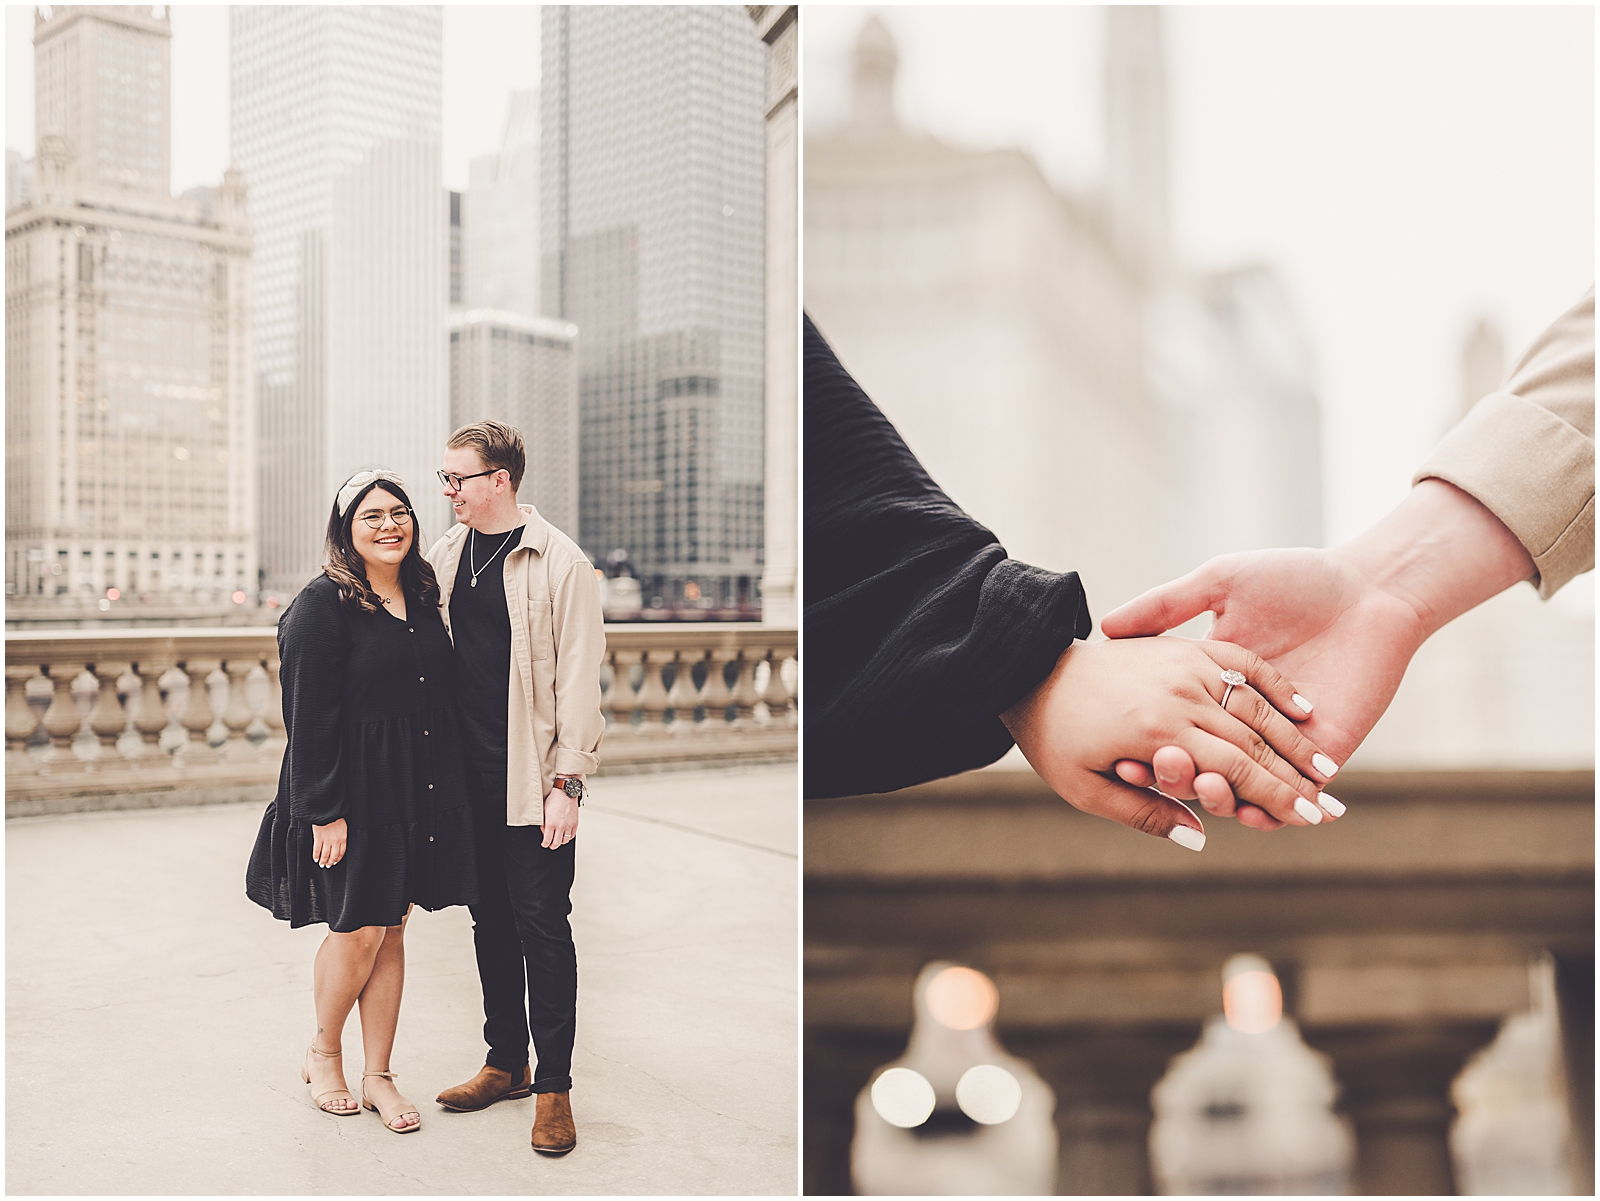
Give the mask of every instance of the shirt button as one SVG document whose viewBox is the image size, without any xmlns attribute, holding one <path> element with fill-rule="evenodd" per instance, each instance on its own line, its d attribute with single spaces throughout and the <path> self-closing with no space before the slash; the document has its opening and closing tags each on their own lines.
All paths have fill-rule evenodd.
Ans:
<svg viewBox="0 0 1600 1201">
<path fill-rule="evenodd" d="M 427 786 L 430 791 L 434 788 L 434 784 L 430 783 Z"/>
<path fill-rule="evenodd" d="M 429 736 L 429 732 L 428 730 L 424 730 L 423 732 L 425 736 Z"/>
<path fill-rule="evenodd" d="M 434 842 L 434 836 L 429 835 L 429 843 Z"/>
<path fill-rule="evenodd" d="M 413 628 L 408 627 L 409 632 L 415 633 L 415 629 Z"/>
<path fill-rule="evenodd" d="M 419 676 L 419 682 L 424 682 L 425 680 L 425 676 Z"/>
</svg>

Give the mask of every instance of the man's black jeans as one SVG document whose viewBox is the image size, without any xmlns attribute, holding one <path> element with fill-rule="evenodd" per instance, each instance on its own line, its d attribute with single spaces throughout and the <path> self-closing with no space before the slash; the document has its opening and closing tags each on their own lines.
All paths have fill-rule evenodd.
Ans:
<svg viewBox="0 0 1600 1201">
<path fill-rule="evenodd" d="M 469 771 L 479 866 L 479 902 L 471 906 L 477 962 L 484 1001 L 487 1065 L 516 1074 L 529 1060 L 529 1034 L 537 1058 L 532 1088 L 535 1093 L 570 1091 L 578 974 L 569 918 L 575 859 L 575 839 L 556 849 L 544 849 L 540 826 L 506 826 L 506 775 Z"/>
</svg>

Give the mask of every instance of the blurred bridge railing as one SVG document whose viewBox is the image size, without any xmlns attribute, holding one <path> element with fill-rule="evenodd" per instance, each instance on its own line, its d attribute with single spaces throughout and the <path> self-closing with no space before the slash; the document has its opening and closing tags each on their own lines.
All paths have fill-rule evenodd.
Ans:
<svg viewBox="0 0 1600 1201">
<path fill-rule="evenodd" d="M 285 743 L 275 628 L 190 628 L 149 630 L 9 631 L 6 636 L 6 816 L 64 812 L 265 798 L 272 796 Z M 794 759 L 798 747 L 796 629 L 755 624 L 685 623 L 647 626 L 608 625 L 602 701 L 607 723 L 600 774 Z"/>
</svg>

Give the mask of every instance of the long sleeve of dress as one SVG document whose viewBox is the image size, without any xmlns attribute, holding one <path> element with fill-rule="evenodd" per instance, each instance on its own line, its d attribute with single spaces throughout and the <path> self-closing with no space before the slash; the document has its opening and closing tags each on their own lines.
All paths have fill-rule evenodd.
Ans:
<svg viewBox="0 0 1600 1201">
<path fill-rule="evenodd" d="M 1481 399 L 1448 435 L 1413 480 L 1438 477 L 1464 490 L 1493 512 L 1525 547 L 1537 566 L 1540 596 L 1548 598 L 1575 576 L 1594 568 L 1595 508 L 1595 325 L 1594 288 L 1537 339 L 1497 390 Z"/>
<path fill-rule="evenodd" d="M 1056 574 L 1009 559 L 994 534 L 971 518 L 935 484 L 892 426 L 840 363 L 808 317 L 804 326 L 804 538 L 806 593 L 803 637 L 806 666 L 805 796 L 824 797 L 888 791 L 985 765 L 1004 755 L 1013 742 L 998 716 L 1048 676 L 1063 649 L 1092 630 L 1086 599 L 1076 573 Z"/>
<path fill-rule="evenodd" d="M 341 612 L 321 588 L 304 588 L 281 619 L 279 631 L 280 675 L 287 740 L 283 780 L 286 784 L 291 821 L 295 824 L 325 825 L 347 815 L 341 755 L 341 708 L 348 643 Z"/>
</svg>

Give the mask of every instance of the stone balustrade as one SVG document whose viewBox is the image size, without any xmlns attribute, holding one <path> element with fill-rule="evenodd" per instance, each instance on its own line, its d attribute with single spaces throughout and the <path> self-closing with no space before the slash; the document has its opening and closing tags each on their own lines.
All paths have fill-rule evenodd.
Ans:
<svg viewBox="0 0 1600 1201">
<path fill-rule="evenodd" d="M 208 629 L 9 631 L 6 637 L 6 816 L 164 804 L 204 803 L 271 796 L 285 742 L 276 629 Z M 751 624 L 673 623 L 658 625 L 608 625 L 602 701 L 607 724 L 602 773 L 795 758 L 798 739 L 796 629 Z"/>
</svg>

